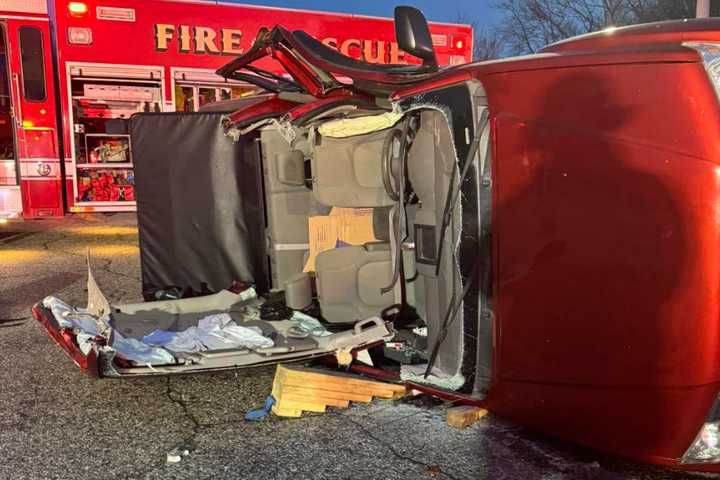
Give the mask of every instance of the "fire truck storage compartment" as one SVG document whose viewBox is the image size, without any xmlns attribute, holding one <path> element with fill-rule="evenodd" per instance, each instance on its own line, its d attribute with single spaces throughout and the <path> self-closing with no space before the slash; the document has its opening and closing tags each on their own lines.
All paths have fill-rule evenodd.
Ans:
<svg viewBox="0 0 720 480">
<path fill-rule="evenodd" d="M 175 111 L 180 112 L 197 112 L 205 105 L 213 103 L 239 99 L 259 92 L 258 88 L 248 83 L 231 80 L 221 77 L 211 70 L 188 68 L 173 68 L 173 95 Z"/>
<path fill-rule="evenodd" d="M 129 119 L 133 114 L 141 112 L 160 112 L 163 108 L 162 75 L 157 71 L 126 72 L 120 75 L 111 68 L 74 67 L 70 69 L 69 85 L 72 104 L 71 110 L 73 129 L 73 156 L 75 168 L 75 205 L 78 211 L 90 206 L 95 211 L 135 210 L 134 165 L 129 130 Z"/>
</svg>

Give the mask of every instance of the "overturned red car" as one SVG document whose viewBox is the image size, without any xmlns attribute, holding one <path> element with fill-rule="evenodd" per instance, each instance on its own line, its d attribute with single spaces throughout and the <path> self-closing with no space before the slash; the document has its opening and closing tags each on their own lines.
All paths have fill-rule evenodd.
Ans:
<svg viewBox="0 0 720 480">
<path fill-rule="evenodd" d="M 148 366 L 111 354 L 107 342 L 84 347 L 101 374 L 112 376 L 179 372 L 281 361 L 376 344 L 406 329 L 427 328 L 423 353 L 427 380 L 480 398 L 491 411 L 550 434 L 632 459 L 687 469 L 720 471 L 720 153 L 717 147 L 720 81 L 720 20 L 659 23 L 599 32 L 552 45 L 536 55 L 439 69 L 425 19 L 415 8 L 396 8 L 396 30 L 399 47 L 424 61 L 417 65 L 372 65 L 343 56 L 304 33 L 277 27 L 259 33 L 253 48 L 218 71 L 219 75 L 261 86 L 266 95 L 215 105 L 195 114 L 139 114 L 132 125 L 144 287 L 175 285 L 218 291 L 236 279 L 252 282 L 258 291 L 285 290 L 287 305 L 315 304 L 322 323 L 336 332 L 308 346 L 286 334 L 284 349 L 250 349 L 181 356 L 174 364 Z M 314 240 L 309 223 L 333 209 L 361 209 L 371 217 L 373 241 L 322 250 L 307 264 Z M 199 310 L 233 309 L 235 296 L 226 301 L 172 300 L 129 307 L 108 306 L 106 327 L 132 337 L 142 311 L 197 314 Z M 55 321 L 49 305 L 37 305 L 34 313 L 70 352 L 77 341 Z M 288 73 L 284 77 L 262 68 L 269 61 L 279 62 Z"/>
</svg>

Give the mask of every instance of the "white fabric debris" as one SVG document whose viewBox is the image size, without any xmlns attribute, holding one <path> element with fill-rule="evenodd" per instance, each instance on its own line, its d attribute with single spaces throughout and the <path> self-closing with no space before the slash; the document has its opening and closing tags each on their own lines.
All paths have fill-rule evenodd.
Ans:
<svg viewBox="0 0 720 480">
<path fill-rule="evenodd" d="M 228 325 L 235 324 L 230 315 L 226 313 L 216 314 L 210 315 L 199 320 L 198 324 L 198 328 L 202 330 L 209 331 L 216 329 L 220 329 Z"/>
<path fill-rule="evenodd" d="M 42 302 L 45 307 L 51 310 L 53 315 L 61 327 L 68 328 L 77 328 L 85 332 L 95 335 L 97 334 L 97 328 L 95 320 L 85 309 L 74 308 L 57 298 L 52 296 L 48 296 Z"/>
<path fill-rule="evenodd" d="M 223 328 L 205 332 L 201 338 L 202 343 L 210 350 L 216 350 L 242 347 L 252 349 L 271 347 L 275 344 L 271 339 L 264 337 L 261 330 L 257 327 L 245 327 L 237 325 L 230 325 Z"/>
<path fill-rule="evenodd" d="M 136 339 L 123 337 L 120 333 L 114 331 L 113 338 L 113 342 L 111 348 L 124 358 L 139 364 L 150 365 L 155 365 L 176 364 L 176 359 L 171 353 L 164 349 L 151 346 Z"/>
<path fill-rule="evenodd" d="M 449 375 L 434 367 L 427 379 L 424 375 L 428 365 L 423 363 L 420 365 L 402 365 L 400 376 L 403 381 L 409 381 L 433 385 L 448 390 L 456 390 L 462 387 L 465 381 L 464 376 L 459 373 L 455 375 Z"/>
<path fill-rule="evenodd" d="M 187 352 L 192 353 L 207 350 L 214 350 L 236 348 L 243 348 L 254 349 L 271 347 L 275 344 L 271 339 L 264 337 L 261 330 L 256 327 L 246 327 L 237 325 L 227 313 L 208 315 L 200 320 L 197 327 L 191 327 L 180 332 L 157 330 L 143 338 L 144 343 L 161 346 L 173 352 Z"/>
<path fill-rule="evenodd" d="M 324 336 L 333 335 L 322 324 L 319 320 L 298 311 L 294 311 L 290 319 L 290 320 L 294 325 L 293 327 L 312 336 Z"/>
<path fill-rule="evenodd" d="M 91 341 L 98 335 L 96 319 L 84 309 L 73 308 L 56 297 L 48 296 L 42 302 L 45 307 L 49 308 L 61 327 L 72 329 L 76 334 L 76 340 L 82 353 L 87 355 L 92 347 Z M 152 347 L 137 340 L 123 337 L 117 330 L 113 335 L 113 342 L 111 348 L 126 359 L 140 364 L 159 365 L 176 363 L 174 356 L 169 352 L 161 348 Z"/>
<path fill-rule="evenodd" d="M 416 335 L 424 337 L 427 337 L 428 328 L 426 326 L 422 326 L 420 327 L 416 327 L 411 331 Z"/>
<path fill-rule="evenodd" d="M 96 335 L 91 335 L 84 332 L 79 332 L 76 336 L 76 340 L 78 344 L 79 348 L 86 357 L 92 349 L 92 342 Z"/>
<path fill-rule="evenodd" d="M 143 337 L 142 341 L 147 344 L 152 345 L 161 346 L 173 352 L 182 352 L 193 353 L 202 351 L 206 349 L 200 340 L 199 329 L 194 326 L 179 332 L 156 330 L 147 336 Z"/>
</svg>

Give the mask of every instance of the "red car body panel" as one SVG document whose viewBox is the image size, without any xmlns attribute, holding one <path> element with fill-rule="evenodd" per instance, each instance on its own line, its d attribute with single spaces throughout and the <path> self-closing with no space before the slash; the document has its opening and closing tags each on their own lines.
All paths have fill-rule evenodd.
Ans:
<svg viewBox="0 0 720 480">
<path fill-rule="evenodd" d="M 82 371 L 95 378 L 100 378 L 100 375 L 97 356 L 95 350 L 90 350 L 88 355 L 83 354 L 76 342 L 76 338 L 75 333 L 66 328 L 60 328 L 54 320 L 50 311 L 38 305 L 33 306 L 32 311 L 33 316 L 46 330 L 51 338 Z"/>
<path fill-rule="evenodd" d="M 584 38 L 576 50 L 570 43 L 545 50 L 564 52 L 521 60 L 474 65 L 461 69 L 483 82 L 493 122 L 493 225 L 495 280 L 494 380 L 485 404 L 494 411 L 531 427 L 612 453 L 644 461 L 675 466 L 698 433 L 720 391 L 720 291 L 720 170 L 717 141 L 720 114 L 717 97 L 697 52 L 680 46 L 681 33 L 663 33 L 664 46 L 635 44 L 626 32 L 615 45 L 625 51 L 592 51 L 610 41 L 600 34 L 597 45 Z M 398 98 L 420 93 L 421 85 L 397 94 Z M 719 471 L 714 464 L 683 468 Z M 435 81 L 424 88 L 437 88 L 443 82 Z"/>
<path fill-rule="evenodd" d="M 268 96 L 257 96 L 249 98 L 247 104 L 235 111 L 229 116 L 229 120 L 236 125 L 243 125 L 264 118 L 276 117 L 284 114 L 298 105 L 297 103 L 281 99 L 276 95 Z"/>
<path fill-rule="evenodd" d="M 375 103 L 370 98 L 359 95 L 336 95 L 325 98 L 306 104 L 300 105 L 287 113 L 288 119 L 294 123 L 297 122 L 302 123 L 303 119 L 307 118 L 326 110 L 345 105 L 351 105 L 358 108 L 369 109 L 378 109 Z"/>
</svg>

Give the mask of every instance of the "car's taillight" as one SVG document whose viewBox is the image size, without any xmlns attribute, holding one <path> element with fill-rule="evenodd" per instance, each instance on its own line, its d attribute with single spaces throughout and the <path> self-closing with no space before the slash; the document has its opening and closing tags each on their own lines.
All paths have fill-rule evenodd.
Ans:
<svg viewBox="0 0 720 480">
<path fill-rule="evenodd" d="M 695 439 L 681 459 L 681 463 L 687 464 L 710 463 L 720 463 L 720 397 L 717 398 L 713 405 L 706 421 L 703 425 Z"/>
<path fill-rule="evenodd" d="M 703 63 L 719 99 L 720 99 L 720 44 L 700 42 L 684 42 L 682 45 L 696 50 L 701 56 Z"/>
</svg>

